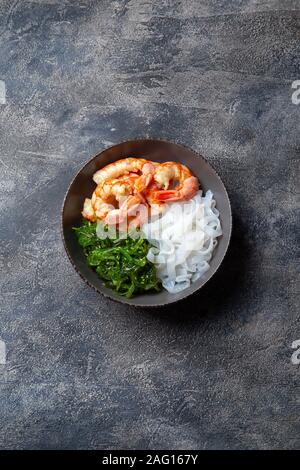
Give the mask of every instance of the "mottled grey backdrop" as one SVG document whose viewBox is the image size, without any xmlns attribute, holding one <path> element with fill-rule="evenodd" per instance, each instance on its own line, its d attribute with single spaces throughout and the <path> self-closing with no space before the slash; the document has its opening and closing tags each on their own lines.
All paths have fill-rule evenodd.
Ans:
<svg viewBox="0 0 300 470">
<path fill-rule="evenodd" d="M 300 0 L 192 0 L 188 1 L 0 0 L 0 79 L 6 83 L 6 104 L 0 104 L 1 266 L 1 302 L 0 337 L 7 346 L 7 365 L 0 365 L 0 448 L 191 449 L 299 448 L 299 367 L 291 364 L 292 342 L 300 338 L 299 315 L 297 308 L 297 193 L 299 189 L 300 107 L 292 103 L 292 81 L 300 78 Z M 60 210 L 65 191 L 74 174 L 91 155 L 118 141 L 144 136 L 165 138 L 188 145 L 203 154 L 216 168 L 228 188 L 234 215 L 234 229 L 231 247 L 221 270 L 198 295 L 165 311 L 146 312 L 107 301 L 83 283 L 65 256 L 60 235 Z"/>
</svg>

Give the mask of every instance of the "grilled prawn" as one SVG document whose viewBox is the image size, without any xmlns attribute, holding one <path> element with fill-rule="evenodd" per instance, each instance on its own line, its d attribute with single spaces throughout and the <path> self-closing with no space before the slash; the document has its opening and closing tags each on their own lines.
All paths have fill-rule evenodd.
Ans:
<svg viewBox="0 0 300 470">
<path fill-rule="evenodd" d="M 154 174 L 154 180 L 159 188 L 162 188 L 159 190 L 154 190 L 152 196 L 154 201 L 161 202 L 169 202 L 189 200 L 195 196 L 199 188 L 198 180 L 187 167 L 179 163 L 171 162 L 167 162 L 159 165 Z"/>
</svg>

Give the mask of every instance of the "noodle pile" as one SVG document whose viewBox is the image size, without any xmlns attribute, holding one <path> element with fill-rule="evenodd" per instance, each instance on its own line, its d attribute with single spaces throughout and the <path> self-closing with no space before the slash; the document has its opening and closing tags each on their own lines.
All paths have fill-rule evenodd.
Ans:
<svg viewBox="0 0 300 470">
<path fill-rule="evenodd" d="M 177 293 L 189 287 L 191 283 L 199 279 L 209 268 L 209 264 L 213 251 L 217 244 L 217 239 L 222 233 L 218 210 L 215 207 L 216 203 L 210 190 L 203 198 L 201 190 L 190 201 L 172 203 L 168 204 L 165 213 L 159 218 L 142 225 L 142 231 L 153 247 L 149 249 L 147 257 L 150 262 L 154 263 L 157 269 L 157 275 L 165 289 L 171 293 Z"/>
</svg>

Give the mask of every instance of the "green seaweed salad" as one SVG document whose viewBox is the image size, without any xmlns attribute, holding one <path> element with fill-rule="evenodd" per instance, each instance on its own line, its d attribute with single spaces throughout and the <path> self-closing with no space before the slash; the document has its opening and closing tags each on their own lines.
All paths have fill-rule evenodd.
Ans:
<svg viewBox="0 0 300 470">
<path fill-rule="evenodd" d="M 132 238 L 129 233 L 126 239 L 116 232 L 112 236 L 99 238 L 96 233 L 97 223 L 84 220 L 81 226 L 72 228 L 76 233 L 79 243 L 82 248 L 87 259 L 87 264 L 95 270 L 106 286 L 113 289 L 120 295 L 130 298 L 142 293 L 150 291 L 161 291 L 161 286 L 156 274 L 156 268 L 146 257 L 151 245 L 146 239 L 141 236 Z M 104 227 L 104 231 L 108 231 L 108 227 Z"/>
</svg>

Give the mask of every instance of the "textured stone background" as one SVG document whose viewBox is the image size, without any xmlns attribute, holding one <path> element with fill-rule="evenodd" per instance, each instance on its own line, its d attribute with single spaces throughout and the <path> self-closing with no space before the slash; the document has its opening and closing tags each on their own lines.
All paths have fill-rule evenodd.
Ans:
<svg viewBox="0 0 300 470">
<path fill-rule="evenodd" d="M 300 107 L 291 102 L 292 81 L 300 78 L 300 0 L 107 1 L 77 0 L 0 0 L 0 78 L 6 82 L 7 102 L 0 105 L 1 265 L 1 301 L 0 338 L 7 343 L 7 365 L 0 365 L 0 448 L 189 449 L 299 448 L 299 367 L 291 364 L 292 342 L 300 338 L 299 317 L 297 310 L 297 185 L 299 178 L 300 135 L 299 130 Z M 131 138 L 144 136 L 165 138 L 186 144 L 206 156 L 223 178 L 231 198 L 234 215 L 234 230 L 231 248 L 221 270 L 200 294 L 166 311 L 147 312 L 112 303 L 88 288 L 73 270 L 63 251 L 60 235 L 60 210 L 64 194 L 74 174 L 90 156 L 108 145 Z"/>
</svg>

